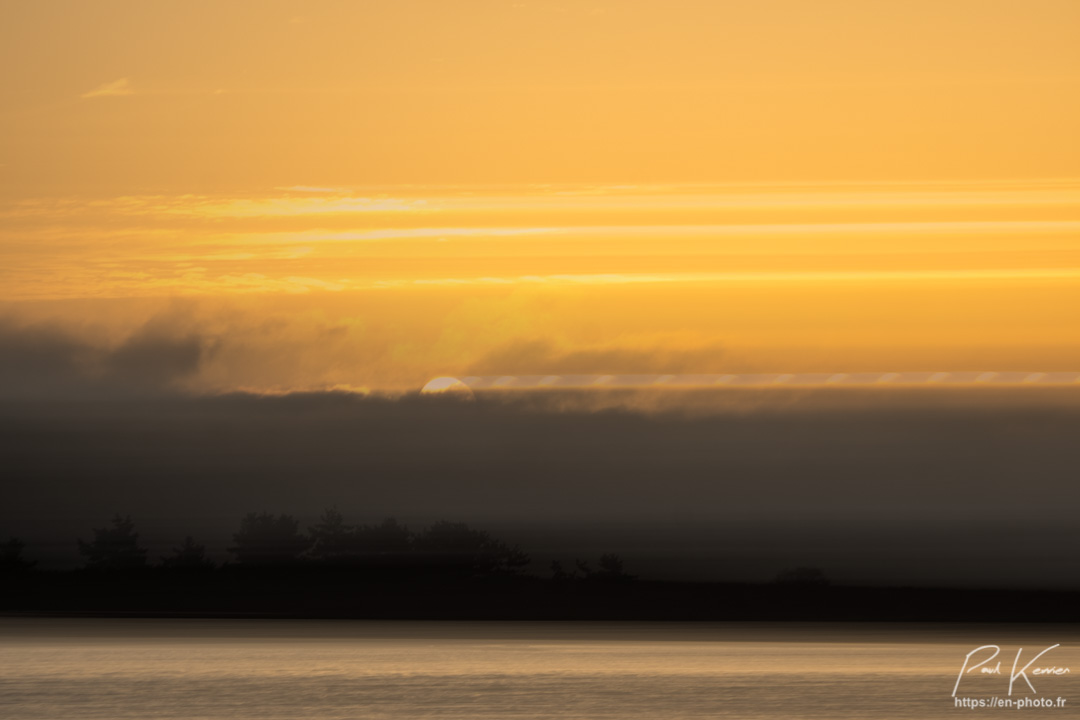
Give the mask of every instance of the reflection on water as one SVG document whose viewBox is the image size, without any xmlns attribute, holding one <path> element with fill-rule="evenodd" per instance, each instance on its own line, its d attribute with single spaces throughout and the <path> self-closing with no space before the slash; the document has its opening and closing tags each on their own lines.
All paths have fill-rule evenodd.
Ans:
<svg viewBox="0 0 1080 720">
<path fill-rule="evenodd" d="M 8 720 L 39 718 L 567 718 L 918 718 L 955 717 L 952 688 L 968 651 L 991 642 L 1001 645 L 1002 675 L 967 675 L 958 694 L 967 697 L 1007 696 L 1009 673 L 1017 648 L 1024 647 L 1024 663 L 1047 645 L 1063 643 L 1038 665 L 1072 666 L 1080 676 L 1080 629 L 1047 627 L 763 626 L 677 624 L 399 623 L 284 621 L 0 619 L 0 715 Z M 1014 687 L 1014 697 L 1066 697 L 1066 709 L 1028 710 L 1067 718 L 1080 703 L 1080 679 L 1074 674 L 1032 679 L 1039 693 Z"/>
</svg>

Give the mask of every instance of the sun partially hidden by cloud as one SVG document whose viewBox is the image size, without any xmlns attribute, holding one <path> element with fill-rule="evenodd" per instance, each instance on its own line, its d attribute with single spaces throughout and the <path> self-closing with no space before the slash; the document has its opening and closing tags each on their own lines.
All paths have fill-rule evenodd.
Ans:
<svg viewBox="0 0 1080 720">
<path fill-rule="evenodd" d="M 120 79 L 102 84 L 96 88 L 80 95 L 81 99 L 90 99 L 108 97 L 117 97 L 134 95 L 135 91 L 128 78 L 120 78 Z"/>
</svg>

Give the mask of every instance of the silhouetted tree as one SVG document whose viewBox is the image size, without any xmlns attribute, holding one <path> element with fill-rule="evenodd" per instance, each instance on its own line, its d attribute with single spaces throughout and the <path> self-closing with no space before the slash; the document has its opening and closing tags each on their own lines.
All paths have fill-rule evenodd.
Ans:
<svg viewBox="0 0 1080 720">
<path fill-rule="evenodd" d="M 599 562 L 601 573 L 610 575 L 619 576 L 625 575 L 624 570 L 624 565 L 622 559 L 617 555 L 610 553 L 601 556 Z"/>
<path fill-rule="evenodd" d="M 407 553 L 413 549 L 414 537 L 408 527 L 398 522 L 395 518 L 389 517 L 376 525 L 364 526 L 358 531 L 360 547 L 366 552 L 384 556 L 395 556 Z"/>
<path fill-rule="evenodd" d="M 373 562 L 385 565 L 385 561 L 406 558 L 413 549 L 413 535 L 407 527 L 393 518 L 386 518 L 380 523 L 372 525 L 354 525 L 347 523 L 340 512 L 333 508 L 325 511 L 317 524 L 310 528 L 309 533 L 312 543 L 308 556 L 320 562 L 367 564 Z"/>
<path fill-rule="evenodd" d="M 164 568 L 179 570 L 207 570 L 215 568 L 215 564 L 207 558 L 205 546 L 196 543 L 191 536 L 186 536 L 182 546 L 174 548 L 172 556 L 162 558 L 162 564 Z"/>
<path fill-rule="evenodd" d="M 574 572 L 567 572 L 563 567 L 561 562 L 557 561 L 553 561 L 550 566 L 552 573 L 552 580 L 556 582 L 564 582 L 576 579 L 578 575 Z"/>
<path fill-rule="evenodd" d="M 112 521 L 112 527 L 93 530 L 94 538 L 91 542 L 78 541 L 79 552 L 86 558 L 86 568 L 96 570 L 132 570 L 145 568 L 147 550 L 138 544 L 138 535 L 134 530 L 134 524 L 130 516 L 123 517 L 117 514 Z"/>
<path fill-rule="evenodd" d="M 358 535 L 356 526 L 346 523 L 343 515 L 335 508 L 331 508 L 324 511 L 318 522 L 308 530 L 312 546 L 308 552 L 309 557 L 323 562 L 338 562 L 354 558 L 358 551 Z"/>
<path fill-rule="evenodd" d="M 288 515 L 275 516 L 270 513 L 253 513 L 248 514 L 242 519 L 239 531 L 233 535 L 234 546 L 227 549 L 237 556 L 239 563 L 246 565 L 274 565 L 295 563 L 304 551 L 308 549 L 311 541 L 298 531 L 299 524 L 296 519 Z"/>
<path fill-rule="evenodd" d="M 593 574 L 593 578 L 605 581 L 627 581 L 636 579 L 635 577 L 628 574 L 624 571 L 624 563 L 620 556 L 612 553 L 601 555 L 599 562 L 600 570 Z"/>
<path fill-rule="evenodd" d="M 800 567 L 802 566 L 787 569 L 779 573 L 775 579 L 775 583 L 786 585 L 793 585 L 807 587 L 823 587 L 829 585 L 830 581 L 821 569 L 813 567 Z"/>
<path fill-rule="evenodd" d="M 486 576 L 515 574 L 530 563 L 530 557 L 516 546 L 510 547 L 497 540 L 485 531 L 472 529 L 463 523 L 440 521 L 429 527 L 415 539 L 417 550 L 443 567 L 465 575 Z"/>
<path fill-rule="evenodd" d="M 575 560 L 577 570 L 569 574 L 563 573 L 563 579 L 569 579 L 574 580 L 579 579 L 597 582 L 623 582 L 635 580 L 636 576 L 629 575 L 624 570 L 624 563 L 617 554 L 609 553 L 601 556 L 599 560 L 599 570 L 593 570 L 587 562 L 579 559 Z"/>
<path fill-rule="evenodd" d="M 0 575 L 14 575 L 29 572 L 37 563 L 25 560 L 22 556 L 22 552 L 26 544 L 13 536 L 7 541 L 0 544 Z"/>
</svg>

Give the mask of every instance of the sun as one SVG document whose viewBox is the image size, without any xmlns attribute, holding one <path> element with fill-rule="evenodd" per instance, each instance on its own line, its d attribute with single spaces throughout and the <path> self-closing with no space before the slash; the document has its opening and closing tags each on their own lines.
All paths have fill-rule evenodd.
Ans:
<svg viewBox="0 0 1080 720">
<path fill-rule="evenodd" d="M 435 378 L 428 382 L 421 390 L 421 394 L 448 394 L 461 397 L 473 398 L 472 390 L 463 382 L 457 378 L 446 376 Z"/>
</svg>

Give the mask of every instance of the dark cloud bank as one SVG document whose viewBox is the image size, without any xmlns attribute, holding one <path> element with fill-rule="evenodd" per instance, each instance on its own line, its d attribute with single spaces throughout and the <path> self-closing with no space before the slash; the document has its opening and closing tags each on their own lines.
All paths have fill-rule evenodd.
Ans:
<svg viewBox="0 0 1080 720">
<path fill-rule="evenodd" d="M 133 515 L 154 555 L 164 554 L 188 532 L 221 553 L 244 512 L 255 510 L 295 513 L 306 525 L 331 504 L 358 522 L 393 515 L 414 526 L 442 518 L 472 522 L 532 552 L 540 573 L 551 559 L 619 552 L 639 576 L 766 580 L 786 566 L 818 565 L 839 581 L 996 585 L 1080 586 L 1080 529 L 1075 519 L 1080 493 L 1077 481 L 1080 396 L 1053 389 L 991 393 L 955 391 L 809 391 L 669 393 L 531 393 L 481 395 L 472 401 L 414 396 L 391 399 L 332 394 L 200 397 L 156 396 L 65 400 L 6 399 L 0 406 L 0 449 L 4 465 L 0 531 L 26 538 L 30 555 L 53 567 L 75 562 L 75 538 L 105 524 L 115 511 Z"/>
<path fill-rule="evenodd" d="M 214 351 L 215 343 L 151 324 L 119 345 L 96 344 L 44 326 L 22 326 L 0 321 L 0 535 L 14 534 L 28 541 L 27 554 L 48 568 L 77 563 L 76 542 L 117 513 L 131 514 L 156 558 L 191 532 L 222 558 L 241 516 L 249 511 L 287 512 L 308 524 L 332 504 L 354 521 L 371 522 L 392 515 L 416 527 L 442 518 L 473 523 L 532 553 L 537 573 L 551 561 L 619 552 L 639 576 L 764 581 L 786 566 L 817 565 L 841 582 L 1080 586 L 1080 483 L 1080 388 L 813 390 L 609 391 L 482 393 L 472 400 L 411 395 L 394 398 L 334 394 L 186 396 L 175 390 Z"/>
<path fill-rule="evenodd" d="M 149 323 L 119 344 L 111 345 L 74 334 L 70 330 L 46 324 L 24 324 L 0 316 L 0 401 L 22 399 L 44 400 L 143 396 L 168 391 L 178 382 L 197 373 L 201 363 L 214 349 L 214 343 L 195 334 L 180 333 L 165 323 Z"/>
</svg>

